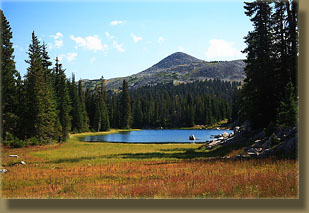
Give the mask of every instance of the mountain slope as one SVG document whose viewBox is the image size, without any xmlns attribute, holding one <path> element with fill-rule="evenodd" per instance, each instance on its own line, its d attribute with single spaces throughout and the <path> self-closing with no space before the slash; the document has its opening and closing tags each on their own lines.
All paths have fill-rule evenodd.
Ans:
<svg viewBox="0 0 309 213">
<path fill-rule="evenodd" d="M 232 81 L 242 81 L 245 77 L 244 68 L 245 64 L 243 60 L 225 61 L 219 61 L 207 62 L 196 58 L 185 53 L 180 52 L 176 52 L 168 56 L 157 63 L 151 67 L 143 71 L 133 75 L 126 77 L 109 79 L 106 81 L 107 89 L 117 89 L 121 87 L 123 79 L 127 80 L 131 88 L 137 88 L 141 86 L 148 85 L 155 85 L 159 83 L 167 83 L 172 81 L 175 83 L 183 83 L 190 82 L 198 80 L 215 79 L 217 78 L 221 80 Z M 86 87 L 93 87 L 98 80 L 86 81 L 85 79 L 83 82 Z"/>
</svg>

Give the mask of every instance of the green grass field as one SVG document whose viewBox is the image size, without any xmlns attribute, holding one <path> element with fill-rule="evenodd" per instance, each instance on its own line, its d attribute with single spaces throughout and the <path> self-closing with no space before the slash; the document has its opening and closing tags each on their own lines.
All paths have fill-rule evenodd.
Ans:
<svg viewBox="0 0 309 213">
<path fill-rule="evenodd" d="M 206 153 L 197 149 L 201 145 L 193 144 L 138 144 L 81 142 L 80 139 L 88 135 L 95 135 L 99 133 L 89 133 L 71 135 L 70 139 L 64 144 L 30 147 L 14 149 L 2 146 L 2 165 L 9 171 L 1 175 L 2 198 L 9 198 L 298 198 L 298 162 L 294 160 L 255 159 L 249 160 L 215 159 L 207 157 L 212 153 Z M 7 157 L 11 154 L 20 155 L 19 159 Z M 22 160 L 26 161 L 26 165 L 14 164 Z M 99 134 L 116 133 L 116 129 L 109 132 L 103 132 Z"/>
</svg>

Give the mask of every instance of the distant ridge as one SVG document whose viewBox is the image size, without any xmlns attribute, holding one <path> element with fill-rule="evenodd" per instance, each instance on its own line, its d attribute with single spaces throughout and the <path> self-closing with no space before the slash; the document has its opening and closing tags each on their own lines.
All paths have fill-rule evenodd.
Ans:
<svg viewBox="0 0 309 213">
<path fill-rule="evenodd" d="M 217 79 L 228 81 L 242 81 L 245 77 L 244 68 L 245 64 L 243 60 L 223 61 L 216 61 L 208 62 L 204 61 L 182 52 L 176 52 L 166 57 L 147 69 L 136 74 L 126 77 L 107 79 L 106 83 L 107 89 L 113 90 L 117 90 L 121 87 L 123 79 L 127 80 L 130 88 L 135 88 L 147 85 L 155 85 L 159 83 L 167 83 L 171 82 L 178 83 L 184 83 L 198 80 Z M 95 84 L 100 80 L 82 80 L 85 87 L 94 88 Z"/>
</svg>

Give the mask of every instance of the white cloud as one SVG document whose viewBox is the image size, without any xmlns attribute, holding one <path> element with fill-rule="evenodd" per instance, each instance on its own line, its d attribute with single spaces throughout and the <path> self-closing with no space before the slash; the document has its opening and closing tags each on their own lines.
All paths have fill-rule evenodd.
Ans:
<svg viewBox="0 0 309 213">
<path fill-rule="evenodd" d="M 64 58 L 69 62 L 73 61 L 74 60 L 75 60 L 78 54 L 74 52 L 69 52 L 71 53 L 64 54 L 60 54 L 58 57 L 59 63 L 61 60 L 62 62 Z"/>
<path fill-rule="evenodd" d="M 69 37 L 76 42 L 77 46 L 75 46 L 76 50 L 78 47 L 84 47 L 90 50 L 97 51 L 107 51 L 108 49 L 108 45 L 105 44 L 103 45 L 100 37 L 96 35 L 90 36 L 88 36 L 84 38 L 80 37 L 76 37 L 72 35 Z"/>
<path fill-rule="evenodd" d="M 142 37 L 139 37 L 132 33 L 131 32 L 131 36 L 135 44 L 136 43 L 138 43 L 141 39 L 142 41 Z"/>
<path fill-rule="evenodd" d="M 158 39 L 158 43 L 160 44 L 166 40 L 164 37 L 160 36 Z"/>
<path fill-rule="evenodd" d="M 110 35 L 109 32 L 105 32 L 106 37 L 111 40 L 114 39 L 114 36 Z"/>
<path fill-rule="evenodd" d="M 62 54 L 58 56 L 59 63 L 61 61 L 62 61 L 65 56 L 66 55 Z"/>
<path fill-rule="evenodd" d="M 179 46 L 178 45 L 178 49 L 180 52 L 184 52 L 185 51 L 184 48 L 185 47 Z"/>
<path fill-rule="evenodd" d="M 119 20 L 113 20 L 115 21 L 111 21 L 110 24 L 111 25 L 115 26 L 116 25 L 123 24 L 127 21 Z"/>
<path fill-rule="evenodd" d="M 96 57 L 92 57 L 91 59 L 90 57 L 90 62 L 93 63 L 96 61 Z"/>
<path fill-rule="evenodd" d="M 62 37 L 63 39 L 63 34 L 59 32 L 58 32 L 54 35 L 50 35 L 50 38 L 51 36 L 54 40 L 54 43 L 53 44 L 51 43 L 48 44 L 51 49 L 55 48 L 59 48 L 63 46 L 63 41 Z"/>
<path fill-rule="evenodd" d="M 113 43 L 113 47 L 116 49 L 118 50 L 116 51 L 123 52 L 126 50 L 122 47 L 122 44 L 120 44 L 116 41 L 114 39 Z"/>
<path fill-rule="evenodd" d="M 74 60 L 76 59 L 74 58 L 76 58 L 78 54 L 74 52 L 70 52 L 72 53 L 68 53 L 66 56 L 67 60 L 70 62 Z"/>
<path fill-rule="evenodd" d="M 63 34 L 59 32 L 57 32 L 56 35 L 51 35 L 51 37 L 55 38 L 53 39 L 58 39 L 63 37 Z"/>
<path fill-rule="evenodd" d="M 217 60 L 234 59 L 238 59 L 242 57 L 244 57 L 242 53 L 234 47 L 234 43 L 226 41 L 224 40 L 214 39 L 209 41 L 210 45 L 206 53 L 206 58 L 209 60 Z"/>
</svg>

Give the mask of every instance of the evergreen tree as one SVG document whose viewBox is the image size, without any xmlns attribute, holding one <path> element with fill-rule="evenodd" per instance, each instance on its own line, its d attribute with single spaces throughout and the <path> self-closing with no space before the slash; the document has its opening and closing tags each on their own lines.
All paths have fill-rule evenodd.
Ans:
<svg viewBox="0 0 309 213">
<path fill-rule="evenodd" d="M 283 97 L 279 109 L 278 107 L 277 123 L 282 126 L 284 126 L 295 127 L 297 124 L 297 101 L 295 95 L 294 87 L 292 82 L 288 83 L 285 89 L 285 92 Z"/>
<path fill-rule="evenodd" d="M 71 111 L 72 123 L 72 127 L 71 127 L 73 132 L 80 132 L 82 131 L 83 123 L 82 107 L 80 102 L 80 98 L 79 98 L 77 86 L 75 80 L 75 76 L 76 75 L 72 74 L 72 79 L 70 85 L 69 90 L 71 101 L 72 110 Z"/>
<path fill-rule="evenodd" d="M 249 118 L 253 123 L 255 127 L 262 127 L 267 125 L 270 121 L 274 119 L 276 112 L 275 92 L 273 84 L 275 80 L 274 76 L 272 53 L 272 34 L 271 10 L 270 3 L 266 1 L 255 1 L 250 3 L 246 2 L 244 7 L 246 11 L 245 14 L 250 17 L 254 27 L 253 31 L 249 32 L 245 39 L 247 46 L 243 52 L 247 54 L 246 65 L 245 69 L 246 77 L 243 90 L 244 96 L 244 110 Z"/>
<path fill-rule="evenodd" d="M 56 136 L 57 130 L 55 129 L 57 120 L 57 114 L 56 107 L 53 95 L 51 92 L 50 84 L 46 79 L 44 75 L 44 67 L 42 61 L 42 47 L 38 39 L 33 32 L 32 35 L 32 42 L 29 46 L 28 54 L 30 59 L 25 61 L 30 65 L 27 69 L 27 75 L 25 76 L 26 104 L 26 112 L 25 119 L 23 123 L 26 129 L 25 134 L 26 137 L 36 137 L 43 143 L 48 143 Z"/>
<path fill-rule="evenodd" d="M 186 111 L 187 117 L 186 126 L 187 126 L 191 127 L 195 125 L 194 120 L 194 112 L 193 101 L 192 94 L 190 93 L 188 93 L 187 100 L 187 113 Z"/>
<path fill-rule="evenodd" d="M 3 117 L 1 118 L 2 126 L 3 133 L 8 132 L 12 134 L 16 134 L 16 132 L 19 121 L 18 107 L 21 107 L 18 103 L 18 98 L 17 98 L 19 87 L 18 89 L 17 79 L 21 77 L 15 67 L 14 57 L 13 52 L 14 52 L 13 45 L 11 41 L 12 37 L 11 27 L 2 10 L 0 10 L 1 20 L 0 26 L 1 26 L 0 32 L 1 44 L 0 50 L 1 56 L 1 76 L 0 81 L 1 89 L 0 93 L 2 96 L 1 114 Z M 1 132 L 0 137 L 4 137 Z"/>
<path fill-rule="evenodd" d="M 55 75 L 54 80 L 55 78 L 54 84 L 55 92 L 57 100 L 57 104 L 58 116 L 61 126 L 61 131 L 59 135 L 58 141 L 64 142 L 67 138 L 71 129 L 71 121 L 72 119 L 70 115 L 71 107 L 71 103 L 67 81 L 64 68 L 62 70 L 62 66 L 59 62 L 58 58 L 56 58 L 56 62 L 54 70 Z"/>
<path fill-rule="evenodd" d="M 105 131 L 110 129 L 110 125 L 108 109 L 106 102 L 107 102 L 107 93 L 106 88 L 105 81 L 102 75 L 100 83 L 100 88 L 98 96 L 98 102 L 99 108 L 101 112 L 100 111 L 101 117 L 101 130 Z"/>
<path fill-rule="evenodd" d="M 132 128 L 131 127 L 132 120 L 131 109 L 131 102 L 128 88 L 128 84 L 124 79 L 123 81 L 121 97 L 121 117 L 120 121 L 121 125 L 121 128 L 126 129 Z"/>
<path fill-rule="evenodd" d="M 89 131 L 89 120 L 88 115 L 86 109 L 85 93 L 82 86 L 81 79 L 78 83 L 78 90 L 79 102 L 81 106 L 81 112 L 82 122 L 80 131 L 83 132 Z"/>
</svg>

